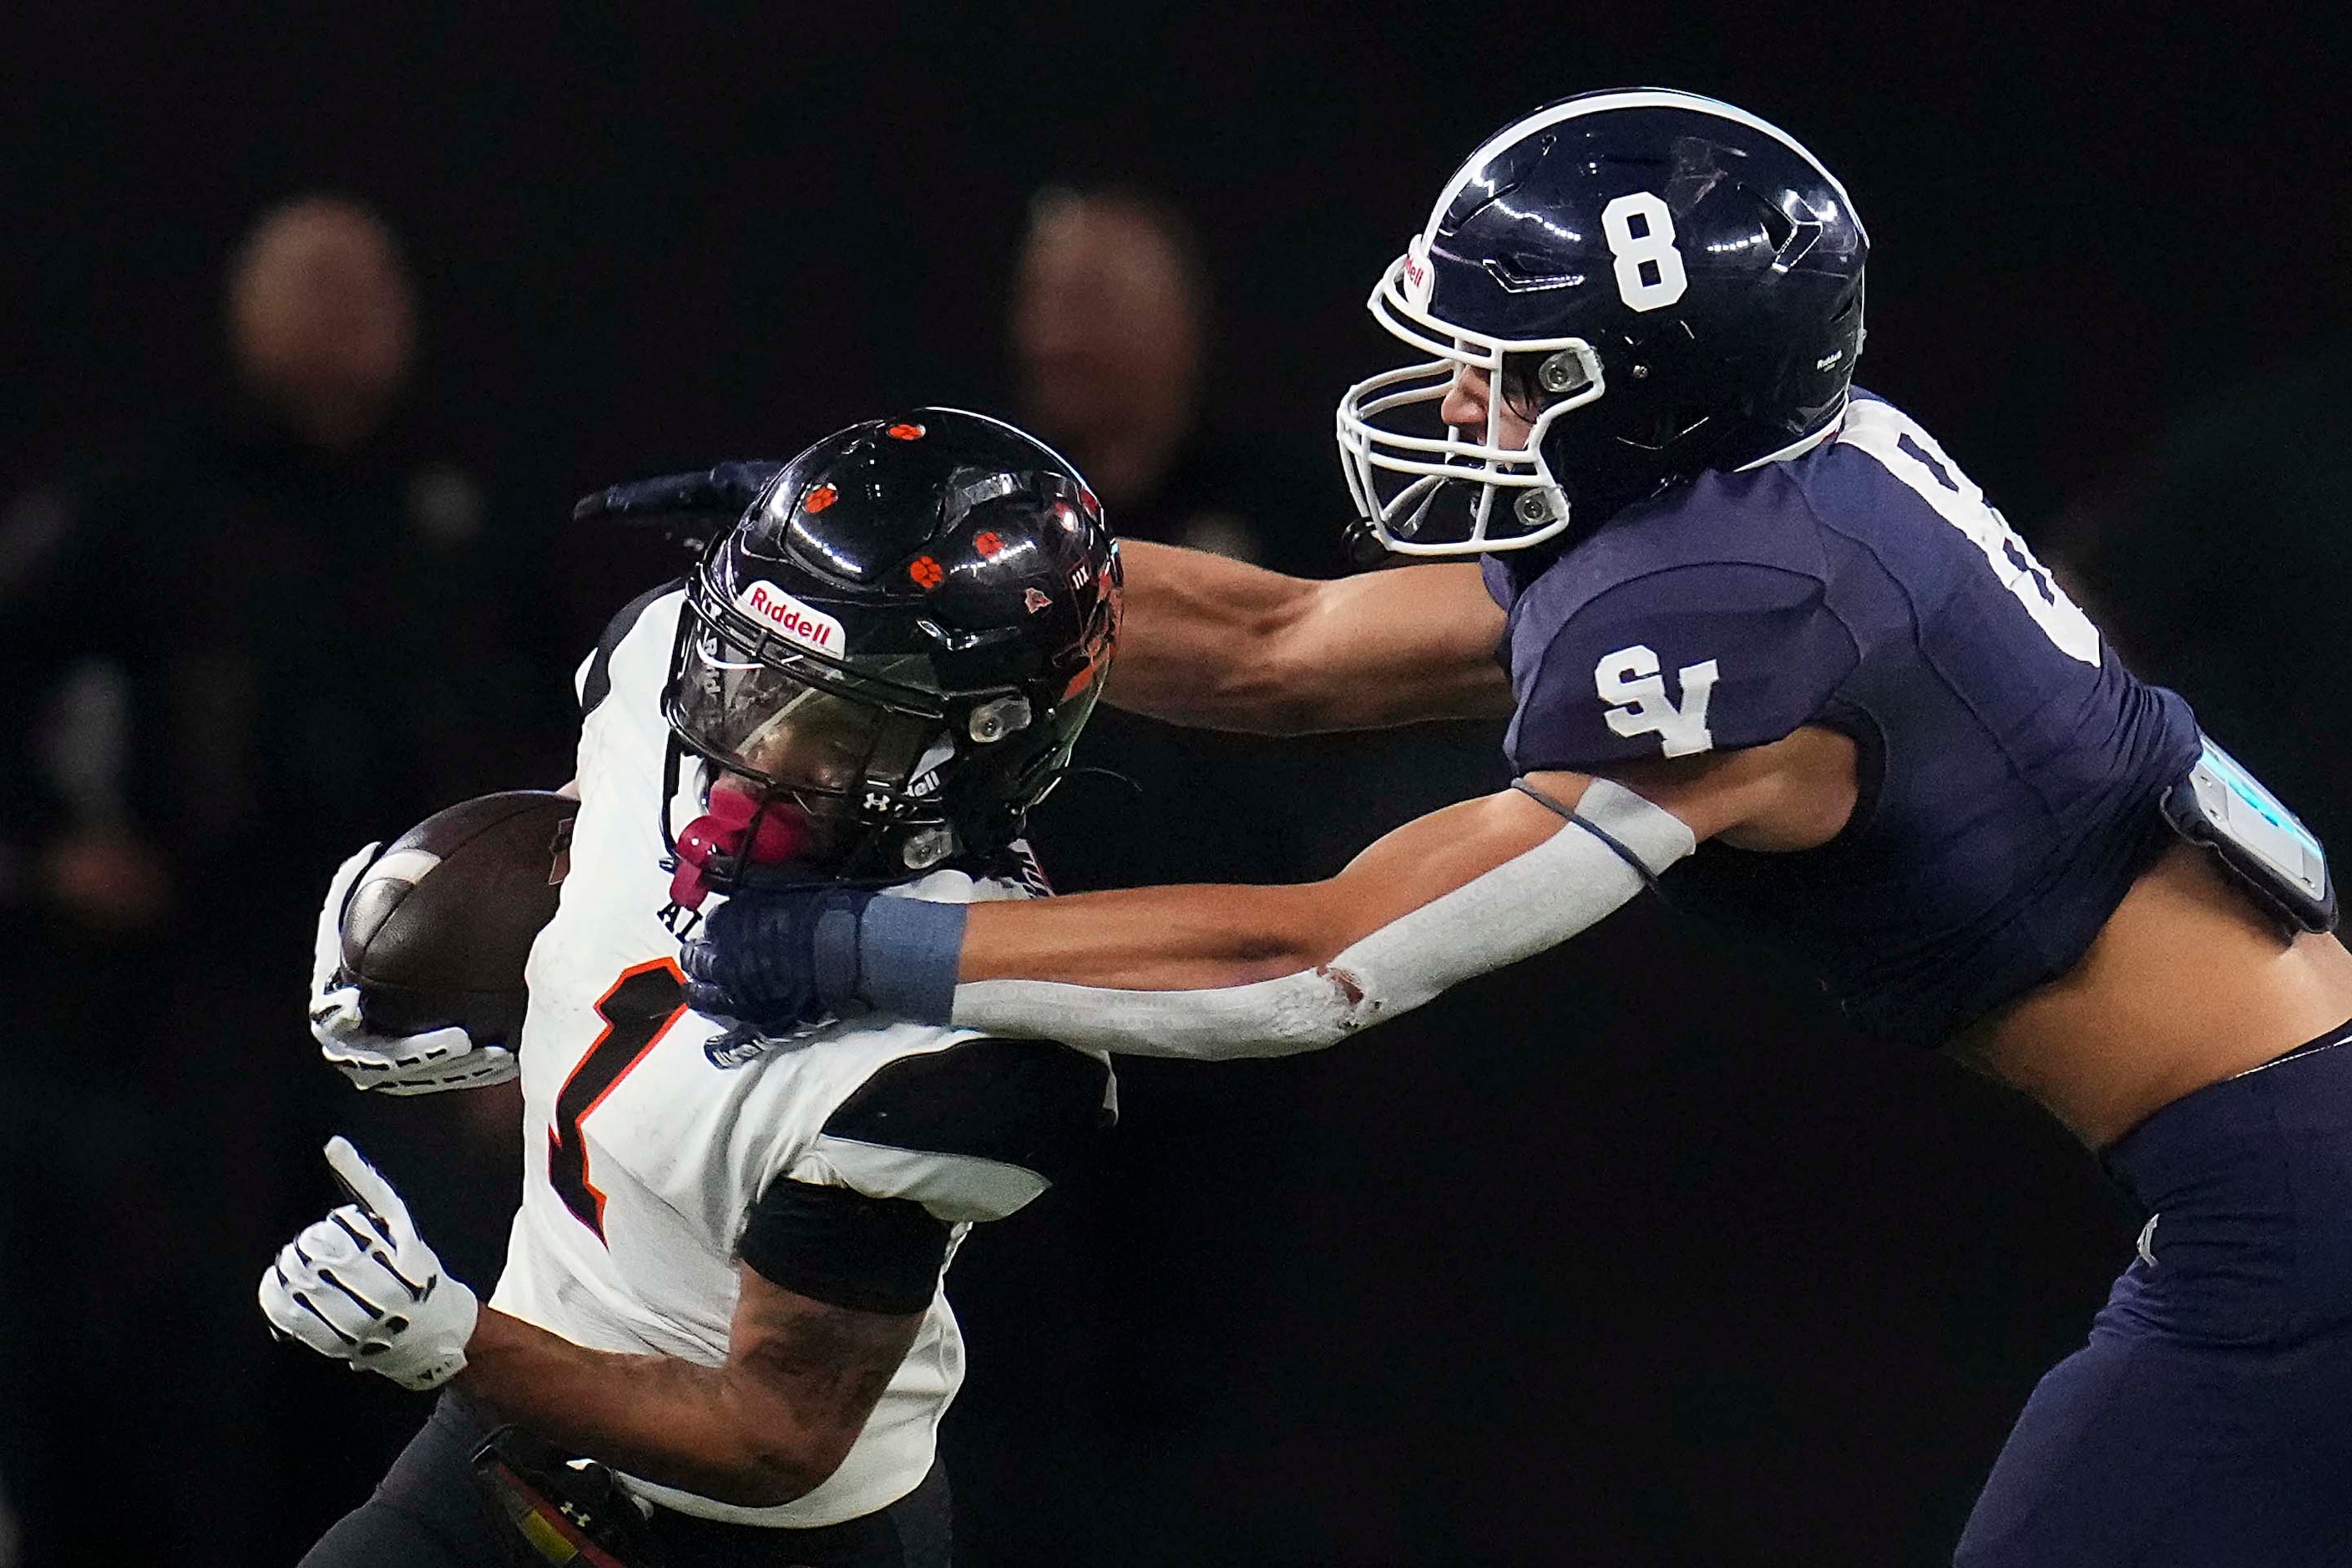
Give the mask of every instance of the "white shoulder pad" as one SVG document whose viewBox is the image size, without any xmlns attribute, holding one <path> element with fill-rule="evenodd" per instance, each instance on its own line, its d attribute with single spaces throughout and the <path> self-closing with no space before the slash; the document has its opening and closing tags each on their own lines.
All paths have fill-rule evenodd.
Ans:
<svg viewBox="0 0 2352 1568">
<path fill-rule="evenodd" d="M 951 1224 L 995 1220 L 1014 1213 L 1042 1194 L 1049 1184 L 1045 1177 L 1022 1166 L 977 1157 L 903 1149 L 821 1134 L 787 1169 L 790 1179 L 814 1184 L 844 1186 L 871 1197 L 905 1199 L 921 1204 L 940 1219 Z"/>
</svg>

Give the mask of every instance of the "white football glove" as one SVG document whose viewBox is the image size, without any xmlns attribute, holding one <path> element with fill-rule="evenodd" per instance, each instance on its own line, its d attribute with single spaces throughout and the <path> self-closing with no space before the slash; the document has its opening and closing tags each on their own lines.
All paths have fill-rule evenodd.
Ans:
<svg viewBox="0 0 2352 1568">
<path fill-rule="evenodd" d="M 451 1026 L 409 1036 L 388 1036 L 371 1032 L 362 1015 L 360 992 L 356 986 L 333 984 L 341 956 L 341 923 L 344 905 L 355 883 L 374 859 L 379 845 L 372 843 L 341 864 L 331 879 L 317 926 L 309 1010 L 311 1031 L 325 1058 L 359 1089 L 399 1097 L 478 1087 L 510 1080 L 518 1070 L 512 1051 L 501 1046 L 478 1047 L 462 1027 Z"/>
<path fill-rule="evenodd" d="M 379 1373 L 413 1391 L 434 1389 L 461 1372 L 478 1314 L 478 1298 L 462 1281 L 445 1276 L 434 1250 L 417 1236 L 405 1205 L 387 1181 L 340 1134 L 324 1146 L 329 1164 L 358 1202 L 337 1208 L 283 1248 L 258 1285 L 258 1302 L 275 1331 L 333 1359 Z"/>
</svg>

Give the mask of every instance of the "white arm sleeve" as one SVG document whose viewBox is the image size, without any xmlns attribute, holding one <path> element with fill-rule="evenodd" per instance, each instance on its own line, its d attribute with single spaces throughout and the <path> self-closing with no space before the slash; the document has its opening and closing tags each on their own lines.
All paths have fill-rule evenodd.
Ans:
<svg viewBox="0 0 2352 1568">
<path fill-rule="evenodd" d="M 989 980 L 957 986 L 952 1017 L 956 1026 L 1128 1054 L 1211 1059 L 1285 1055 L 1325 1047 L 1369 1026 L 1418 1006 L 1461 981 L 1550 948 L 1613 912 L 1696 846 L 1689 828 L 1668 812 L 1609 780 L 1594 779 L 1567 823 L 1548 840 L 1360 939 L 1323 966 L 1247 985 L 1180 991 L 1119 990 L 1024 980 Z"/>
</svg>

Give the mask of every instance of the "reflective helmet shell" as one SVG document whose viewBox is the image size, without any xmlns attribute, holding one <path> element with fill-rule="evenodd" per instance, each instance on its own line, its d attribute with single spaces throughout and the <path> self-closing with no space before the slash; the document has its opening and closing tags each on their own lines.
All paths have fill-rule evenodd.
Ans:
<svg viewBox="0 0 2352 1568">
<path fill-rule="evenodd" d="M 1759 463 L 1826 431 L 1843 407 L 1862 342 L 1866 234 L 1839 181 L 1787 133 L 1728 104 L 1663 89 L 1583 94 L 1527 115 L 1490 139 L 1447 182 L 1426 224 L 1375 288 L 1369 306 L 1386 330 L 1435 357 L 1352 386 L 1339 410 L 1341 455 L 1360 512 L 1384 545 L 1405 553 L 1455 554 L 1524 549 L 1606 517 L 1701 470 Z M 1464 368 L 1492 376 L 1485 437 L 1422 426 Z M 1525 447 L 1502 445 L 1497 426 L 1507 405 L 1535 424 Z M 1465 521 L 1444 527 L 1442 500 L 1457 502 Z"/>
<path fill-rule="evenodd" d="M 692 576 L 663 708 L 677 743 L 769 795 L 792 797 L 812 814 L 856 826 L 843 869 L 887 876 L 958 854 L 992 855 L 1019 835 L 1023 816 L 1058 779 L 1109 665 L 1120 609 L 1118 551 L 1089 487 L 1066 460 L 1012 425 L 961 410 L 926 408 L 848 427 L 814 444 L 775 474 L 733 528 L 709 543 Z"/>
</svg>

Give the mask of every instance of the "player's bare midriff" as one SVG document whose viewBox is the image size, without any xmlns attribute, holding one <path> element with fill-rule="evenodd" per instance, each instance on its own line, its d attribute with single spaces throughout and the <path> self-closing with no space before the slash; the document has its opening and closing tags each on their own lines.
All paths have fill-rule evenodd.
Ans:
<svg viewBox="0 0 2352 1568">
<path fill-rule="evenodd" d="M 2331 935 L 2286 939 L 2209 854 L 2183 843 L 2170 847 L 2137 880 L 2077 965 L 1972 1026 L 1949 1048 L 1958 1058 L 2035 1099 L 2091 1148 L 2105 1148 L 2162 1107 L 2195 1090 L 2260 1065 L 2352 1019 L 2352 955 Z M 1739 752 L 1622 769 L 1622 779 L 1706 835 L 1739 847 L 1769 853 L 1814 848 L 1842 830 L 1856 799 L 1853 744 L 1832 731 L 1809 725 L 1781 742 Z"/>
<path fill-rule="evenodd" d="M 2352 1018 L 2352 954 L 2331 934 L 2284 939 L 2204 851 L 2177 844 L 2137 881 L 2075 968 L 1972 1026 L 1950 1048 L 1958 1058 L 2036 1099 L 2089 1147 L 2105 1149 L 2158 1110 L 2189 1093 L 2261 1065 Z"/>
</svg>

